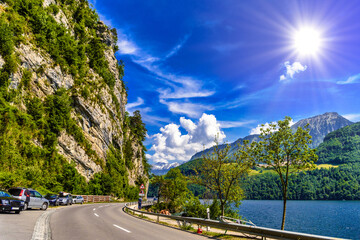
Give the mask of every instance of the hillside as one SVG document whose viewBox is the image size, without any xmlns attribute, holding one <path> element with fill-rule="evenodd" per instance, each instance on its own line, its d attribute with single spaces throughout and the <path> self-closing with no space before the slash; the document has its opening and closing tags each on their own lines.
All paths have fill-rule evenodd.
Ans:
<svg viewBox="0 0 360 240">
<path fill-rule="evenodd" d="M 360 162 L 360 123 L 356 123 L 349 126 L 340 129 L 336 131 L 332 132 L 325 137 L 324 141 L 317 149 L 317 153 L 319 157 L 318 163 L 339 164 L 358 162 Z"/>
<path fill-rule="evenodd" d="M 117 37 L 116 31 L 103 24 L 94 10 L 90 8 L 88 2 L 83 0 L 0 0 L 0 7 L 0 152 L 0 186 L 7 187 L 17 185 L 40 187 L 47 191 L 56 191 L 85 192 L 101 194 L 114 194 L 120 197 L 129 196 L 130 192 L 135 193 L 135 184 L 147 181 L 149 166 L 146 161 L 142 142 L 145 138 L 146 130 L 137 111 L 132 117 L 125 110 L 127 99 L 126 88 L 122 80 L 124 73 L 124 65 L 116 60 L 115 56 Z"/>
</svg>

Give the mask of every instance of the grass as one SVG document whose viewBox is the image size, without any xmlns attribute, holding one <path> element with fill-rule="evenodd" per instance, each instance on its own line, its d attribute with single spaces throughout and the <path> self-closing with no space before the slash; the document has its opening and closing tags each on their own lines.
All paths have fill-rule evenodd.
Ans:
<svg viewBox="0 0 360 240">
<path fill-rule="evenodd" d="M 339 165 L 324 164 L 320 164 L 315 167 L 318 169 L 319 169 L 326 168 L 324 169 L 337 168 L 338 166 Z"/>
<path fill-rule="evenodd" d="M 270 169 L 265 169 L 257 168 L 255 169 L 251 169 L 249 173 L 249 176 L 252 176 L 260 174 L 269 173 L 276 173 L 275 171 Z M 324 169 L 337 168 L 338 166 L 339 165 L 323 164 L 318 164 L 317 166 L 316 164 L 316 169 Z"/>
</svg>

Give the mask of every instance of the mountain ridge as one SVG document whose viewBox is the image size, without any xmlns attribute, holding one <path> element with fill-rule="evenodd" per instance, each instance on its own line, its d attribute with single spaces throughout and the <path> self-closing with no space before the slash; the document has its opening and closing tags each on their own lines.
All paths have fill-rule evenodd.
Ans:
<svg viewBox="0 0 360 240">
<path fill-rule="evenodd" d="M 303 127 L 307 124 L 309 124 L 310 134 L 313 138 L 312 137 L 313 143 L 309 146 L 313 148 L 318 146 L 323 140 L 326 135 L 331 132 L 343 127 L 353 124 L 353 123 L 335 112 L 326 112 L 326 113 L 307 118 L 300 120 L 290 127 L 294 130 L 298 127 Z M 256 141 L 260 141 L 259 135 L 255 134 L 253 135 L 249 135 L 243 138 L 240 138 L 232 143 L 229 144 L 231 148 L 230 149 L 230 154 L 237 149 L 237 145 L 242 143 L 243 140 L 249 140 L 249 142 Z M 206 154 L 212 151 L 213 147 L 206 149 L 193 155 L 190 160 L 198 158 L 205 154 Z M 220 147 L 225 147 L 225 145 L 221 143 Z"/>
</svg>

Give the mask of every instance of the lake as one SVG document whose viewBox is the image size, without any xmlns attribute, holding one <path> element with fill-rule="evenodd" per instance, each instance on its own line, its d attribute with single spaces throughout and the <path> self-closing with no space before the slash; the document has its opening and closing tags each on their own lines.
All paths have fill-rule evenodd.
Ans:
<svg viewBox="0 0 360 240">
<path fill-rule="evenodd" d="M 335 237 L 353 239 L 360 239 L 360 201 L 290 201 L 288 200 L 285 226 L 285 230 Z M 239 208 L 241 215 L 248 220 L 250 220 L 257 226 L 280 229 L 282 217 L 282 201 L 272 200 L 244 200 Z"/>
</svg>

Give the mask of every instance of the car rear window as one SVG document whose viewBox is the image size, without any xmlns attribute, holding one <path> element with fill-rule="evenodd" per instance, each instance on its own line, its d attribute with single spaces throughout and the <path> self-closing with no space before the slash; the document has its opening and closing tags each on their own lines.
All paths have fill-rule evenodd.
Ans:
<svg viewBox="0 0 360 240">
<path fill-rule="evenodd" d="M 10 188 L 9 193 L 14 196 L 19 196 L 21 192 L 22 189 L 11 189 Z"/>
<path fill-rule="evenodd" d="M 11 196 L 7 193 L 3 191 L 0 191 L 0 197 L 9 197 Z"/>
</svg>

